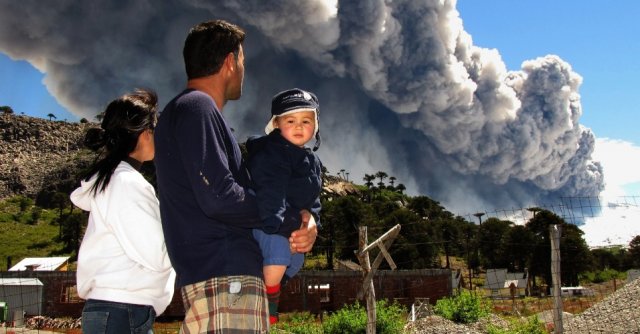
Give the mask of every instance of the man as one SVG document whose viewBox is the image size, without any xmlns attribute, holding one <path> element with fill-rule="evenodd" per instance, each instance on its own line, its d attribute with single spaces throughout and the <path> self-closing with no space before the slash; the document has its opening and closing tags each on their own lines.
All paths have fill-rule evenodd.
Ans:
<svg viewBox="0 0 640 334">
<path fill-rule="evenodd" d="M 170 258 L 176 272 L 185 308 L 185 316 L 180 333 L 214 333 L 225 331 L 236 333 L 264 333 L 268 331 L 268 316 L 264 282 L 262 278 L 262 255 L 250 229 L 262 227 L 255 198 L 245 187 L 249 184 L 248 174 L 242 163 L 240 150 L 231 130 L 222 116 L 222 110 L 227 101 L 240 99 L 244 74 L 244 53 L 242 44 L 246 35 L 239 27 L 221 20 L 202 22 L 192 28 L 185 42 L 183 53 L 188 82 L 187 89 L 171 100 L 162 113 L 155 131 L 156 156 L 155 161 L 163 229 Z M 299 226 L 280 229 L 294 231 L 289 237 L 292 250 L 303 253 L 311 250 L 317 234 L 316 226 L 308 211 L 287 213 L 289 223 Z"/>
</svg>

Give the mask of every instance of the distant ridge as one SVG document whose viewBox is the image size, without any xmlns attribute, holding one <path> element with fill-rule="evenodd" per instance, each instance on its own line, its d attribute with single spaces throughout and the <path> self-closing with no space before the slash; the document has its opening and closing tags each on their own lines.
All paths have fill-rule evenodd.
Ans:
<svg viewBox="0 0 640 334">
<path fill-rule="evenodd" d="M 44 119 L 20 115 L 1 113 L 0 118 L 0 200 L 16 195 L 22 195 L 34 198 L 43 190 L 59 191 L 68 192 L 80 168 L 85 168 L 87 161 L 91 160 L 92 155 L 88 150 L 82 149 L 82 139 L 87 128 L 98 125 L 89 123 L 72 123 L 64 121 L 51 121 Z"/>
<path fill-rule="evenodd" d="M 74 123 L 63 121 L 53 121 L 21 115 L 0 113 L 0 201 L 18 194 L 32 198 L 36 198 L 43 193 L 63 192 L 68 194 L 78 185 L 81 173 L 92 161 L 95 156 L 92 152 L 84 148 L 82 143 L 86 130 L 92 127 L 98 127 L 98 123 Z M 360 192 L 353 184 L 338 177 L 325 175 L 323 195 L 343 196 Z"/>
</svg>

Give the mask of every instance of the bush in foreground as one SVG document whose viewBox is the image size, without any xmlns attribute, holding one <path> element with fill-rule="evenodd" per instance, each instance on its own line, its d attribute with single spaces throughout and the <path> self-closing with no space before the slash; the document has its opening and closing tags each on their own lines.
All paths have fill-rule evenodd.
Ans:
<svg viewBox="0 0 640 334">
<path fill-rule="evenodd" d="M 296 313 L 292 313 L 282 317 L 280 322 L 275 325 L 272 329 L 272 333 L 315 334 L 365 334 L 366 330 L 367 318 L 366 309 L 358 303 L 346 306 L 334 313 L 324 318 L 324 322 L 319 323 L 313 315 L 307 312 Z M 396 303 L 390 304 L 384 300 L 379 300 L 376 304 L 376 333 L 383 334 L 397 334 L 401 333 L 405 324 L 405 318 L 406 312 L 403 307 Z"/>
<path fill-rule="evenodd" d="M 328 317 L 322 324 L 323 332 L 327 334 L 362 334 L 366 333 L 367 318 L 366 309 L 357 303 L 350 306 L 346 306 Z M 376 302 L 376 333 L 383 334 L 397 334 L 401 333 L 405 324 L 405 311 L 402 306 L 396 303 L 389 304 L 386 300 L 380 300 Z"/>
<path fill-rule="evenodd" d="M 489 315 L 491 310 L 491 305 L 480 296 L 463 289 L 460 294 L 456 296 L 448 298 L 444 298 L 437 301 L 434 309 L 435 313 L 449 320 L 459 323 L 471 323 L 476 321 L 481 318 Z"/>
<path fill-rule="evenodd" d="M 549 333 L 545 330 L 544 325 L 536 316 L 533 316 L 524 321 L 515 320 L 511 322 L 510 328 L 506 329 L 502 329 L 491 325 L 488 329 L 488 334 L 545 334 Z"/>
</svg>

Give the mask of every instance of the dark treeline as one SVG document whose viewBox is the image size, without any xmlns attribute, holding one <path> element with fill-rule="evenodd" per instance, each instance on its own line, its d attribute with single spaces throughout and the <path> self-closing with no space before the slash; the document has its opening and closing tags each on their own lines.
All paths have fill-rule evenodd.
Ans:
<svg viewBox="0 0 640 334">
<path fill-rule="evenodd" d="M 549 226 L 555 224 L 561 226 L 562 285 L 567 286 L 577 286 L 584 273 L 610 269 L 621 271 L 640 267 L 640 236 L 635 237 L 628 248 L 600 249 L 590 250 L 578 226 L 565 222 L 562 218 L 550 211 L 538 208 L 528 208 L 534 215 L 522 226 L 510 221 L 486 216 L 478 222 L 471 222 L 446 210 L 440 203 L 426 196 L 408 196 L 403 194 L 404 186 L 396 183 L 396 179 L 382 172 L 364 176 L 364 185 L 356 187 L 361 191 L 345 196 L 323 195 L 320 239 L 312 253 L 327 256 L 327 269 L 332 269 L 336 260 L 349 260 L 358 263 L 354 252 L 358 247 L 358 226 L 367 226 L 370 243 L 397 224 L 401 225 L 400 234 L 389 251 L 399 269 L 450 268 L 450 258 L 455 257 L 462 260 L 475 272 L 492 268 L 506 268 L 512 272 L 523 272 L 527 270 L 532 276 L 547 284 L 551 284 L 551 264 Z M 342 169 L 337 176 L 344 181 L 347 174 Z M 384 262 L 380 268 L 388 268 Z M 480 218 L 483 214 L 475 214 Z"/>
<path fill-rule="evenodd" d="M 389 251 L 399 269 L 450 268 L 451 258 L 462 260 L 473 273 L 491 268 L 506 268 L 512 272 L 522 272 L 526 270 L 534 277 L 547 284 L 551 283 L 549 225 L 556 224 L 561 226 L 562 284 L 566 286 L 578 285 L 581 277 L 586 273 L 611 269 L 620 272 L 640 267 L 640 236 L 636 236 L 627 248 L 599 249 L 589 249 L 578 226 L 568 223 L 552 212 L 538 208 L 528 208 L 535 214 L 524 225 L 484 215 L 478 222 L 471 222 L 446 210 L 439 202 L 426 196 L 409 196 L 404 194 L 405 186 L 394 177 L 384 172 L 365 174 L 363 185 L 353 184 L 348 179 L 349 173 L 342 169 L 333 177 L 324 170 L 325 183 L 347 182 L 358 190 L 346 195 L 337 195 L 326 192 L 322 197 L 321 227 L 318 241 L 310 255 L 325 258 L 323 265 L 315 264 L 316 269 L 333 269 L 338 259 L 358 262 L 354 252 L 358 249 L 358 226 L 368 226 L 369 243 L 399 223 L 402 229 Z M 76 171 L 70 171 L 68 177 L 63 180 L 57 180 L 40 192 L 34 200 L 37 208 L 53 209 L 59 214 L 51 223 L 59 226 L 58 240 L 64 245 L 59 254 L 70 255 L 74 261 L 86 225 L 87 215 L 72 205 L 68 198 L 69 193 L 76 187 L 87 164 L 86 158 Z M 150 182 L 155 185 L 154 165 L 144 164 L 143 173 Z M 26 222 L 35 223 L 39 220 L 37 216 Z M 388 265 L 384 261 L 380 269 L 387 269 Z M 34 209 L 35 214 L 39 214 L 39 209 Z"/>
</svg>

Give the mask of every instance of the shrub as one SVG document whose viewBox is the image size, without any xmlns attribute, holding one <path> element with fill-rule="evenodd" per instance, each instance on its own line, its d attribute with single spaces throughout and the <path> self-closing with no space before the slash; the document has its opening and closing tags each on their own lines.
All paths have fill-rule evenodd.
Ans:
<svg viewBox="0 0 640 334">
<path fill-rule="evenodd" d="M 402 306 L 395 302 L 390 304 L 385 300 L 381 300 L 376 303 L 376 333 L 386 333 L 390 334 L 395 333 L 401 333 L 405 325 L 406 311 Z"/>
<path fill-rule="evenodd" d="M 366 333 L 367 319 L 366 309 L 358 303 L 352 305 L 346 306 L 328 317 L 322 325 L 325 334 L 362 334 Z M 383 334 L 397 334 L 402 332 L 405 323 L 404 318 L 405 311 L 402 306 L 396 303 L 389 304 L 384 300 L 380 300 L 376 302 L 376 333 Z"/>
<path fill-rule="evenodd" d="M 434 308 L 435 313 L 445 318 L 458 323 L 471 323 L 490 314 L 491 307 L 490 303 L 485 301 L 481 296 L 472 293 L 467 290 L 462 290 L 458 296 L 438 300 Z"/>
<path fill-rule="evenodd" d="M 366 313 L 363 308 L 359 303 L 348 305 L 344 307 L 332 314 L 324 321 L 322 326 L 325 334 L 336 334 L 340 333 L 349 334 L 362 334 L 366 333 L 366 324 L 367 320 Z"/>
<path fill-rule="evenodd" d="M 20 210 L 20 212 L 25 212 L 27 208 L 28 208 L 33 205 L 33 200 L 29 198 L 24 196 L 18 195 L 11 199 L 10 198 L 10 202 L 18 203 Z"/>
<path fill-rule="evenodd" d="M 549 333 L 545 330 L 544 325 L 538 318 L 537 316 L 531 316 L 524 322 L 516 320 L 511 322 L 511 325 L 509 329 L 502 329 L 490 324 L 487 330 L 488 334 L 545 334 Z"/>
<path fill-rule="evenodd" d="M 580 274 L 580 280 L 593 283 L 601 283 L 615 279 L 613 278 L 620 279 L 624 279 L 625 273 L 621 273 L 614 269 L 607 268 L 603 270 L 591 272 L 587 272 Z"/>
<path fill-rule="evenodd" d="M 321 334 L 323 333 L 321 325 L 317 323 L 315 317 L 308 312 L 296 312 L 289 314 L 284 320 L 284 316 L 272 329 L 273 333 L 283 332 L 295 334 Z"/>
</svg>

